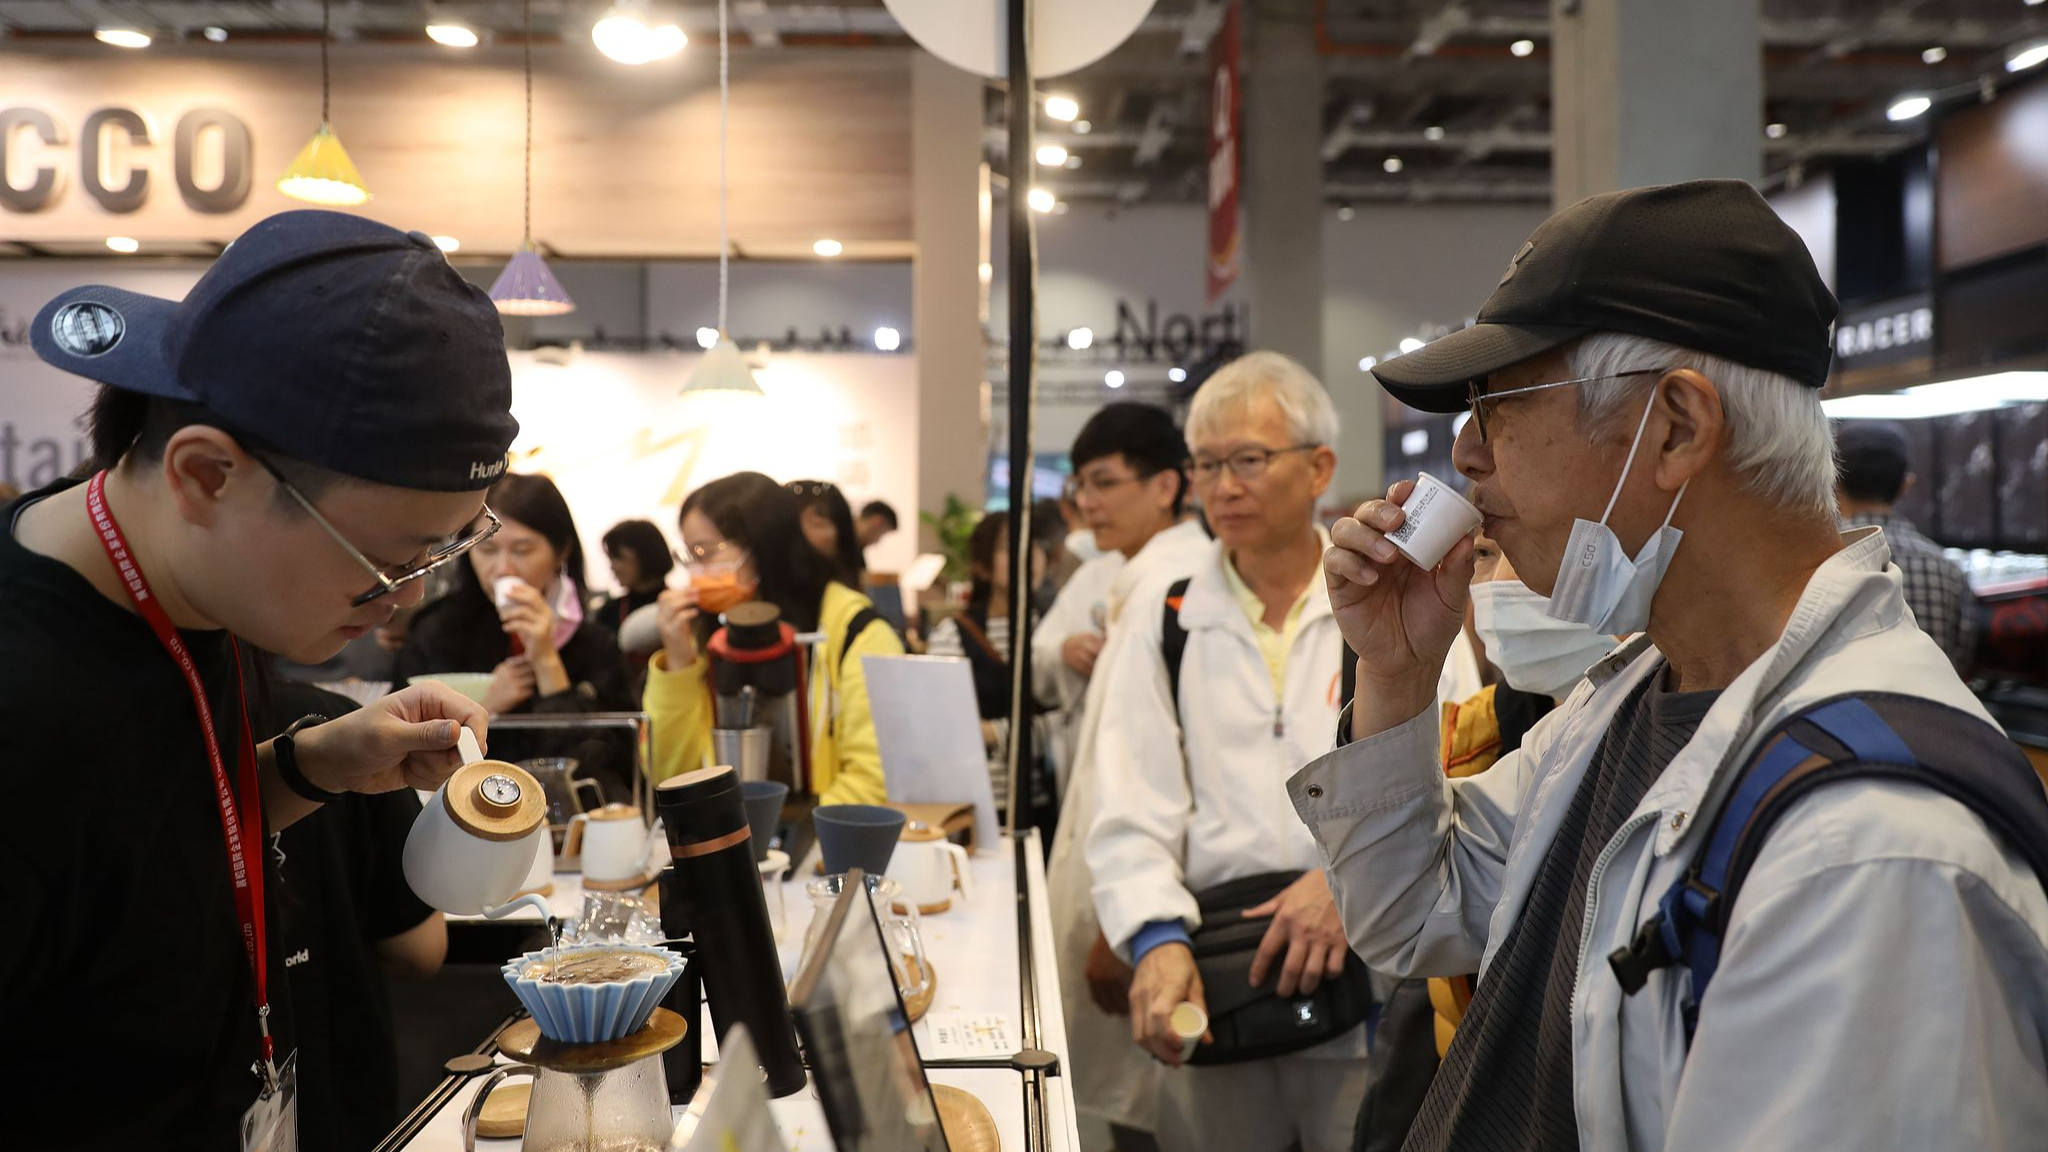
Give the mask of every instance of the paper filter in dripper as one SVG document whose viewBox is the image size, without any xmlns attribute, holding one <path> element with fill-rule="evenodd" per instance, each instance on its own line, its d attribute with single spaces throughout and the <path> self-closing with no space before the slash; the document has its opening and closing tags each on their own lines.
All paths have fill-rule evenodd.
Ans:
<svg viewBox="0 0 2048 1152">
<path fill-rule="evenodd" d="M 559 1043 L 588 1044 L 620 1039 L 641 1029 L 683 970 L 685 959 L 676 952 L 660 947 L 624 945 L 593 946 L 586 945 L 528 952 L 502 966 L 501 973 L 544 1036 Z"/>
</svg>

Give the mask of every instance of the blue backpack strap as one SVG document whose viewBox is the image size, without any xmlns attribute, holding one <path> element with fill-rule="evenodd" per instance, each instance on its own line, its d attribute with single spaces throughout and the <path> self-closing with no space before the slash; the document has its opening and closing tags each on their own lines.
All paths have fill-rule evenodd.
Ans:
<svg viewBox="0 0 2048 1152">
<path fill-rule="evenodd" d="M 1761 743 L 1710 826 L 1704 846 L 1685 876 L 1667 891 L 1632 943 L 1608 958 L 1626 993 L 1635 994 L 1657 968 L 1684 962 L 1691 974 L 1691 1002 L 1685 1014 L 1688 1041 L 1696 1026 L 1697 1012 L 1716 969 L 1730 913 L 1743 882 L 1777 818 L 1811 790 L 1842 779 L 1871 778 L 1911 782 L 1933 788 L 1972 809 L 2003 842 L 2026 857 L 2043 885 L 2048 887 L 2048 795 L 2020 750 L 1992 726 L 1957 710 L 1920 698 L 1875 693 L 1826 700 L 1786 720 Z"/>
</svg>

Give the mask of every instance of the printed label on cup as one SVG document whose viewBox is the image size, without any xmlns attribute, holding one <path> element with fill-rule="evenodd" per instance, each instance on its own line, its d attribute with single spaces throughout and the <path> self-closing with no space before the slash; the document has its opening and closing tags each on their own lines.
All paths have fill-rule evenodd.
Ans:
<svg viewBox="0 0 2048 1152">
<path fill-rule="evenodd" d="M 1434 570 L 1456 543 L 1480 525 L 1483 518 L 1477 508 L 1454 488 L 1425 472 L 1418 475 L 1415 488 L 1402 506 L 1405 521 L 1385 537 L 1400 552 L 1424 570 Z"/>
</svg>

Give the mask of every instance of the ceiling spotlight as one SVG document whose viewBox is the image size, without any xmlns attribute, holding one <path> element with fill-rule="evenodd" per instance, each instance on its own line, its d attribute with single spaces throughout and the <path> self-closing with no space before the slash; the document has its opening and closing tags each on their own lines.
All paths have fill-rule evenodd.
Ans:
<svg viewBox="0 0 2048 1152">
<path fill-rule="evenodd" d="M 1420 339 L 1408 336 L 1400 341 L 1398 346 L 1401 354 L 1409 354 L 1420 350 L 1425 346 L 1425 342 Z"/>
<path fill-rule="evenodd" d="M 2038 6 L 2044 2 L 2044 0 L 2024 0 L 2024 2 L 2028 7 Z"/>
<path fill-rule="evenodd" d="M 208 26 L 203 30 L 203 35 L 206 40 L 215 43 L 225 42 L 229 35 L 226 29 L 218 26 Z"/>
<path fill-rule="evenodd" d="M 1077 170 L 1081 168 L 1083 164 L 1082 158 L 1077 154 L 1069 154 L 1064 163 L 1064 167 L 1069 170 Z"/>
<path fill-rule="evenodd" d="M 987 262 L 981 262 L 978 267 L 978 274 L 980 282 L 986 285 L 991 283 L 993 278 L 993 268 L 991 263 Z"/>
<path fill-rule="evenodd" d="M 1068 332 L 1066 339 L 1067 346 L 1072 350 L 1079 351 L 1086 350 L 1092 346 L 1094 336 L 1091 328 L 1085 327 L 1079 327 Z"/>
<path fill-rule="evenodd" d="M 1058 215 L 1066 215 L 1070 209 L 1070 205 L 1064 201 L 1059 201 L 1054 204 L 1053 214 Z"/>
<path fill-rule="evenodd" d="M 103 43 L 127 49 L 140 49 L 149 47 L 152 42 L 151 36 L 132 27 L 103 25 L 96 29 L 95 38 Z"/>
<path fill-rule="evenodd" d="M 1175 383 L 1183 383 L 1187 378 L 1187 373 L 1185 369 L 1179 366 L 1175 366 L 1168 369 L 1167 376 L 1169 381 Z"/>
<path fill-rule="evenodd" d="M 1888 120 L 1895 122 L 1901 122 L 1917 118 L 1929 110 L 1932 104 L 1931 98 L 1923 94 L 1912 94 L 1901 97 L 1889 106 L 1886 113 Z"/>
<path fill-rule="evenodd" d="M 2048 60 L 2048 40 L 2032 42 L 2020 47 L 2008 58 L 2004 68 L 2010 73 L 2016 73 L 2039 65 Z"/>
<path fill-rule="evenodd" d="M 1348 204 L 1338 207 L 1337 216 L 1340 222 L 1349 222 L 1356 218 L 1356 210 L 1354 206 Z"/>
<path fill-rule="evenodd" d="M 719 343 L 719 334 L 717 329 L 709 327 L 701 327 L 696 330 L 696 339 L 700 348 L 708 351 Z"/>
<path fill-rule="evenodd" d="M 874 331 L 873 342 L 877 350 L 885 352 L 893 352 L 899 349 L 901 345 L 901 336 L 897 329 L 890 327 L 879 327 Z"/>
<path fill-rule="evenodd" d="M 461 246 L 459 239 L 449 235 L 435 235 L 431 237 L 436 246 L 444 253 L 454 253 L 459 251 Z"/>
<path fill-rule="evenodd" d="M 425 32 L 429 39 L 445 47 L 463 49 L 475 47 L 479 42 L 478 34 L 472 29 L 465 25 L 457 23 L 436 23 L 425 26 Z"/>
<path fill-rule="evenodd" d="M 816 241 L 813 246 L 814 253 L 819 257 L 832 258 L 841 255 L 843 251 L 843 244 L 835 239 L 825 238 Z"/>
<path fill-rule="evenodd" d="M 1059 144 L 1046 144 L 1038 147 L 1036 151 L 1036 159 L 1038 164 L 1048 167 L 1058 167 L 1063 165 L 1067 162 L 1069 155 L 1068 150 Z"/>
<path fill-rule="evenodd" d="M 688 38 L 675 23 L 654 26 L 647 21 L 644 5 L 622 3 L 614 6 L 591 28 L 592 41 L 602 54 L 619 63 L 636 66 L 675 55 L 688 43 Z"/>
<path fill-rule="evenodd" d="M 1423 136 L 1428 141 L 1434 142 L 1444 140 L 1447 131 L 1440 125 L 1431 125 L 1424 129 Z"/>
<path fill-rule="evenodd" d="M 1087 120 L 1083 119 L 1081 120 L 1075 120 L 1072 125 L 1072 131 L 1078 135 L 1086 135 L 1092 132 L 1092 123 Z"/>
<path fill-rule="evenodd" d="M 105 239 L 106 247 L 114 252 L 124 254 L 132 254 L 139 251 L 139 242 L 133 238 L 122 236 L 111 236 Z"/>
<path fill-rule="evenodd" d="M 1775 140 L 1785 138 L 1789 131 L 1788 126 L 1782 123 L 1771 123 L 1766 126 L 1765 131 L 1767 138 Z"/>
<path fill-rule="evenodd" d="M 1924 64 L 1933 65 L 1943 62 L 1948 56 L 1948 50 L 1941 46 L 1934 46 L 1923 51 L 1921 55 Z"/>
<path fill-rule="evenodd" d="M 1533 54 L 1535 47 L 1533 40 L 1527 39 L 1523 39 L 1513 42 L 1510 46 L 1510 53 L 1517 58 L 1526 58 Z"/>
<path fill-rule="evenodd" d="M 1074 98 L 1064 95 L 1048 95 L 1045 99 L 1044 107 L 1047 117 L 1055 121 L 1072 122 L 1076 120 L 1079 114 L 1079 104 Z"/>
<path fill-rule="evenodd" d="M 1365 356 L 1360 359 L 1358 363 L 1359 370 L 1363 372 L 1369 371 L 1377 365 L 1378 361 L 1377 357 L 1371 356 Z"/>
<path fill-rule="evenodd" d="M 1056 202 L 1056 198 L 1052 192 L 1043 188 L 1034 188 L 1029 191 L 1027 199 L 1030 207 L 1040 213 L 1048 213 L 1052 211 Z"/>
<path fill-rule="evenodd" d="M 1110 389 L 1117 389 L 1124 386 L 1126 379 L 1125 374 L 1119 370 L 1112 369 L 1105 374 L 1104 382 Z"/>
<path fill-rule="evenodd" d="M 1383 170 L 1390 174 L 1398 173 L 1404 169 L 1404 161 L 1399 156 L 1389 156 L 1383 162 Z"/>
</svg>

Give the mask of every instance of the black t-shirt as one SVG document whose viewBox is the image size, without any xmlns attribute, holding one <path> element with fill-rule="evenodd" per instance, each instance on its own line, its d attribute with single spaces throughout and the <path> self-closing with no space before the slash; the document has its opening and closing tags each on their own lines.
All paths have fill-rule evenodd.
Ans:
<svg viewBox="0 0 2048 1152">
<path fill-rule="evenodd" d="M 408 789 L 371 796 L 351 794 L 296 823 L 277 837 L 283 883 L 279 900 L 294 1018 L 299 1021 L 300 1147 L 308 1152 L 359 1152 L 374 1147 L 397 1123 L 399 1112 L 395 1043 L 389 998 L 374 945 L 415 927 L 433 913 L 405 884 L 401 864 L 404 840 L 421 807 L 414 792 Z"/>
<path fill-rule="evenodd" d="M 396 1127 L 400 1114 L 394 1028 L 385 978 L 375 949 L 378 942 L 411 931 L 434 912 L 409 889 L 401 868 L 404 843 L 421 804 L 410 788 L 374 795 L 347 794 L 273 836 L 275 864 L 282 881 L 278 897 L 285 963 L 299 1038 L 299 1144 L 303 1152 L 366 1152 Z M 350 700 L 301 685 L 276 685 L 269 709 L 270 726 L 257 728 L 259 738 L 311 712 L 336 718 L 356 708 Z"/>
<path fill-rule="evenodd" d="M 1491 1152 L 1574 1152 L 1580 1146 L 1574 1106 L 1571 1002 L 1576 981 L 1588 881 L 1595 861 L 1664 769 L 1691 738 L 1720 692 L 1665 692 L 1660 669 L 1618 709 L 1538 869 L 1525 906 L 1482 979 L 1403 1147 L 1410 1152 L 1481 1149 Z"/>
<path fill-rule="evenodd" d="M 0 1033 L 22 1058 L 8 1061 L 6 1147 L 234 1149 L 239 1143 L 239 1120 L 260 1087 L 250 1067 L 259 1057 L 252 974 L 241 937 L 220 816 L 199 722 L 185 679 L 141 616 L 106 598 L 71 567 L 20 547 L 12 529 L 20 505 L 70 486 L 66 481 L 0 510 L 0 778 L 14 813 L 0 847 L 0 873 L 8 878 L 9 939 L 0 952 Z M 226 768 L 233 779 L 242 735 L 235 669 L 225 632 L 182 632 L 206 686 Z M 277 924 L 277 884 L 271 854 L 250 844 L 264 862 L 269 920 L 271 1026 L 280 1060 L 292 1049 L 290 998 Z"/>
</svg>

